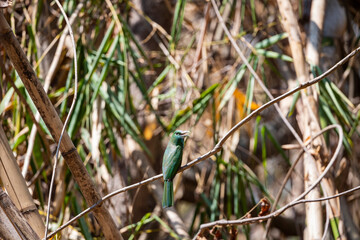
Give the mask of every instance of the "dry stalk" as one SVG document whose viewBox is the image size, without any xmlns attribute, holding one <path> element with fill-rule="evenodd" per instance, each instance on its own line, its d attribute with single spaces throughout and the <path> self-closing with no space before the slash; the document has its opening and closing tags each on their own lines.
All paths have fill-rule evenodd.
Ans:
<svg viewBox="0 0 360 240">
<path fill-rule="evenodd" d="M 6 216 L 11 223 L 11 226 L 7 226 L 2 222 L 1 226 L 0 227 L 0 239 L 4 232 L 5 234 L 10 231 L 12 231 L 8 229 L 15 228 L 18 235 L 7 235 L 6 238 L 8 240 L 17 239 L 22 238 L 20 239 L 32 240 L 36 240 L 40 239 L 39 237 L 33 229 L 29 224 L 27 218 L 26 218 L 22 215 L 14 204 L 6 193 L 0 188 L 0 207 L 2 211 L 6 214 Z"/>
<path fill-rule="evenodd" d="M 308 38 L 306 48 L 306 54 L 308 62 L 313 65 L 318 66 L 320 62 L 321 48 L 321 43 L 324 21 L 326 6 L 326 0 L 313 0 L 311 4 L 311 8 L 309 26 Z M 325 203 L 330 206 L 328 206 L 327 217 L 326 221 L 337 218 L 339 222 L 338 226 L 343 226 L 342 219 L 340 219 L 340 203 L 338 199 L 333 199 Z M 333 195 L 337 192 L 334 181 L 334 177 L 330 174 L 323 180 L 322 184 L 325 195 Z M 322 147 L 320 152 L 321 156 L 325 156 L 317 162 L 317 166 L 319 171 L 321 171 L 321 167 L 327 162 L 328 149 L 323 138 L 321 138 Z M 313 92 L 314 100 L 317 104 L 317 98 L 316 89 Z M 341 238 L 345 237 L 343 229 L 340 229 Z M 327 224 L 324 226 L 328 226 Z"/>
<path fill-rule="evenodd" d="M 27 220 L 29 224 L 37 234 L 38 236 L 42 237 L 45 230 L 43 222 L 35 204 L 30 193 L 29 192 L 25 181 L 21 174 L 20 170 L 17 164 L 16 160 L 10 147 L 2 126 L 0 124 L 0 177 L 12 201 L 19 210 L 24 216 Z"/>
<path fill-rule="evenodd" d="M 285 30 L 289 35 L 289 43 L 294 61 L 294 65 L 297 78 L 300 83 L 305 82 L 309 79 L 307 67 L 301 39 L 300 29 L 291 4 L 289 0 L 277 0 L 282 19 L 282 23 Z M 303 138 L 305 140 L 315 132 L 321 131 L 318 121 L 317 110 L 317 105 L 316 92 L 313 92 L 310 87 L 306 92 L 302 90 L 301 94 L 302 98 L 296 105 L 297 110 L 302 113 L 297 115 L 298 123 L 302 132 Z M 306 209 L 307 232 L 310 239 L 317 239 L 321 238 L 323 231 L 323 224 L 321 203 L 307 204 Z M 316 163 L 311 154 L 308 152 L 304 154 L 304 174 L 305 178 L 304 183 L 307 190 L 314 182 L 318 177 L 318 173 Z M 318 187 L 306 197 L 312 199 L 320 198 L 320 191 Z M 313 143 L 311 147 L 314 153 L 316 146 L 325 146 L 324 141 L 318 140 Z"/>
</svg>

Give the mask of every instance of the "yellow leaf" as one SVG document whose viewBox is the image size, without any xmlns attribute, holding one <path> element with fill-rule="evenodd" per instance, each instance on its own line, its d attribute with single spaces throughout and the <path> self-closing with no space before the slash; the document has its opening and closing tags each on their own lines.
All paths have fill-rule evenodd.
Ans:
<svg viewBox="0 0 360 240">
<path fill-rule="evenodd" d="M 238 112 L 240 113 L 240 117 L 243 118 L 245 113 L 244 109 L 243 108 L 244 105 L 246 100 L 246 95 L 239 90 L 240 89 L 235 89 L 234 93 L 233 94 L 236 100 Z M 256 102 L 251 102 L 251 110 L 254 110 L 258 108 L 260 106 L 255 103 Z"/>
<path fill-rule="evenodd" d="M 145 127 L 144 132 L 144 136 L 145 140 L 150 140 L 152 138 L 154 130 L 156 129 L 156 124 L 157 123 L 153 122 L 149 124 Z"/>
</svg>

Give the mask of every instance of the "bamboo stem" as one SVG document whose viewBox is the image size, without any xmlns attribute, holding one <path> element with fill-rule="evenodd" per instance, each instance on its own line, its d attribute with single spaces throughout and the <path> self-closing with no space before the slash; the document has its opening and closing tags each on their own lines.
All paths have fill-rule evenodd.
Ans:
<svg viewBox="0 0 360 240">
<path fill-rule="evenodd" d="M 285 30 L 289 35 L 289 42 L 294 61 L 294 65 L 297 78 L 300 83 L 308 82 L 309 77 L 307 73 L 307 64 L 305 59 L 299 26 L 291 4 L 289 0 L 277 0 L 282 19 L 282 23 Z M 317 109 L 317 102 L 312 94 L 311 87 L 306 92 L 302 90 L 301 94 L 302 98 L 297 104 L 296 107 L 301 114 L 298 115 L 298 123 L 302 132 L 304 142 L 308 137 L 312 137 L 313 133 L 320 130 L 318 119 L 316 115 Z M 306 222 L 309 239 L 319 239 L 322 237 L 323 229 L 323 224 L 321 203 L 311 203 L 306 206 Z M 308 189 L 318 177 L 319 173 L 318 174 L 316 163 L 311 154 L 305 152 L 304 157 L 304 172 L 305 180 L 304 178 L 305 189 Z M 317 187 L 306 196 L 306 198 L 312 199 L 320 197 L 320 189 Z M 321 145 L 321 141 L 317 141 L 312 145 Z"/>
<path fill-rule="evenodd" d="M 32 240 L 36 240 L 40 239 L 39 237 L 32 228 L 29 224 L 27 219 L 22 215 L 14 204 L 6 193 L 0 188 L 0 207 L 2 211 L 6 214 L 6 216 L 12 224 L 11 226 L 6 226 L 15 228 L 17 232 L 21 237 L 21 239 Z M 2 236 L 4 232 L 8 232 L 10 230 L 2 227 L 4 227 L 3 222 L 2 223 L 0 229 L 0 236 Z M 10 240 L 13 239 L 18 239 L 19 236 L 10 235 L 6 235 L 6 239 Z"/>
<path fill-rule="evenodd" d="M 0 126 L 0 177 L 10 198 L 15 205 L 28 221 L 29 224 L 32 228 L 37 234 L 37 235 L 43 237 L 45 229 L 44 224 L 39 213 L 35 204 L 29 192 L 25 181 L 21 174 L 20 170 L 17 164 L 14 156 L 12 152 L 5 134 L 1 125 Z"/>
</svg>

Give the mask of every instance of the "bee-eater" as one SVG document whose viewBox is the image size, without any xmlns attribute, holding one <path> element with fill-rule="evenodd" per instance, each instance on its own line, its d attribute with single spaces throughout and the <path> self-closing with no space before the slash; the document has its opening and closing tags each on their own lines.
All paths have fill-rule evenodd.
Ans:
<svg viewBox="0 0 360 240">
<path fill-rule="evenodd" d="M 162 204 L 163 208 L 170 207 L 173 205 L 173 179 L 175 176 L 181 165 L 184 145 L 184 138 L 188 136 L 189 131 L 184 131 L 176 130 L 171 137 L 164 154 L 162 167 L 164 182 L 164 186 L 163 199 Z"/>
</svg>

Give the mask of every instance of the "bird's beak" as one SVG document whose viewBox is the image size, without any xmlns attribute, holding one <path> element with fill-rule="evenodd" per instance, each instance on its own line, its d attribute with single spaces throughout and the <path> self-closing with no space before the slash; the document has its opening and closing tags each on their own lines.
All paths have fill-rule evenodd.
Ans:
<svg viewBox="0 0 360 240">
<path fill-rule="evenodd" d="M 188 131 L 181 131 L 180 133 L 182 137 L 188 137 L 190 132 Z"/>
</svg>

